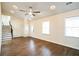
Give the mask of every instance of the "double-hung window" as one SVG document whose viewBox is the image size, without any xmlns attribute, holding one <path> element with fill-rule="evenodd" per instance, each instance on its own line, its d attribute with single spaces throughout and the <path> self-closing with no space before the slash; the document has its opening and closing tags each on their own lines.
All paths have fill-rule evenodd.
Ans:
<svg viewBox="0 0 79 59">
<path fill-rule="evenodd" d="M 50 24 L 49 26 L 49 21 L 44 21 L 42 24 L 42 33 L 45 34 L 49 34 L 50 30 L 49 32 L 50 29 L 49 28 Z"/>
<path fill-rule="evenodd" d="M 79 17 L 69 17 L 71 18 L 66 18 L 65 21 L 65 36 L 75 37 L 79 37 Z"/>
</svg>

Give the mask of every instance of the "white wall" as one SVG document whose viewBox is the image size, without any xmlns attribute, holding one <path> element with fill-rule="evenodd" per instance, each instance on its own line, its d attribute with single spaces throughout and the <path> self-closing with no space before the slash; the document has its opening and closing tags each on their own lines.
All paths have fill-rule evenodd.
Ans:
<svg viewBox="0 0 79 59">
<path fill-rule="evenodd" d="M 24 20 L 22 19 L 20 19 L 14 16 L 11 16 L 11 22 L 13 29 L 13 36 L 15 37 L 24 36 Z"/>
<path fill-rule="evenodd" d="M 30 35 L 33 37 L 39 38 L 45 40 L 55 43 L 59 44 L 70 47 L 77 49 L 79 49 L 79 38 L 70 38 L 64 37 L 64 21 L 66 17 L 79 16 L 79 9 L 75 10 L 72 10 L 74 11 L 66 12 L 61 14 L 53 15 L 55 16 L 50 16 L 42 18 L 35 20 L 31 21 L 31 24 L 35 25 L 34 26 L 34 32 Z M 49 20 L 50 22 L 50 34 L 48 35 L 44 35 L 40 32 L 42 32 L 42 22 L 46 20 Z"/>
</svg>

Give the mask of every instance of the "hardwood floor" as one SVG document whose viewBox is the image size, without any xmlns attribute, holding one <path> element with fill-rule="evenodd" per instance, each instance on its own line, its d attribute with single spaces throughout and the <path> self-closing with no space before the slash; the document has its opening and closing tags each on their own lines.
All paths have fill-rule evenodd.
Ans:
<svg viewBox="0 0 79 59">
<path fill-rule="evenodd" d="M 38 39 L 30 37 L 25 37 L 27 38 L 21 37 L 19 38 L 15 38 L 7 43 L 6 44 L 2 44 L 2 50 L 1 55 L 4 56 L 79 56 L 79 50 L 74 49 L 67 47 L 63 46 L 53 43 L 52 43 Z"/>
</svg>

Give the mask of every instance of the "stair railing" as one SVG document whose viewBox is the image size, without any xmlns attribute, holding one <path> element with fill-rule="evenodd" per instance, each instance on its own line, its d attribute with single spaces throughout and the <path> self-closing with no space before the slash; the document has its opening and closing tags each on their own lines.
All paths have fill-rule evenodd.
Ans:
<svg viewBox="0 0 79 59">
<path fill-rule="evenodd" d="M 11 30 L 11 36 L 13 40 L 13 30 L 10 20 L 9 23 Z"/>
</svg>

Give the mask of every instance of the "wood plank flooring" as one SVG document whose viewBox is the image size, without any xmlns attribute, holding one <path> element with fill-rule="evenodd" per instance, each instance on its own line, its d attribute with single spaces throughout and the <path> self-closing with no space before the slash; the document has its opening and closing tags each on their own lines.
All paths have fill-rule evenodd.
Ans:
<svg viewBox="0 0 79 59">
<path fill-rule="evenodd" d="M 29 37 L 27 37 L 23 38 L 25 37 L 21 37 L 19 38 L 15 38 L 7 43 L 6 44 L 2 44 L 2 48 L 1 55 L 4 56 L 79 56 L 79 50 L 74 49 L 67 47 L 63 46 L 53 43 L 45 41 L 35 38 Z"/>
</svg>

